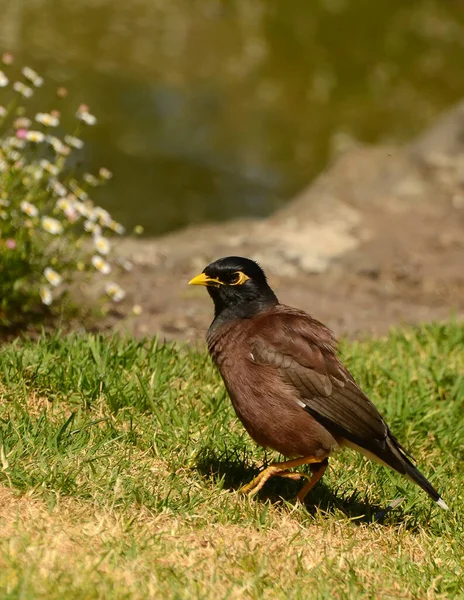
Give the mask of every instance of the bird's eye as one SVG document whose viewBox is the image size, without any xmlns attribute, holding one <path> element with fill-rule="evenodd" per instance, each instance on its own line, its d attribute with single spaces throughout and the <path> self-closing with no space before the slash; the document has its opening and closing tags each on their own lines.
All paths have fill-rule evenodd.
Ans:
<svg viewBox="0 0 464 600">
<path fill-rule="evenodd" d="M 230 285 L 241 285 L 245 283 L 249 278 L 249 277 L 242 272 L 241 271 L 237 271 L 229 276 L 228 278 L 228 282 L 226 282 Z"/>
</svg>

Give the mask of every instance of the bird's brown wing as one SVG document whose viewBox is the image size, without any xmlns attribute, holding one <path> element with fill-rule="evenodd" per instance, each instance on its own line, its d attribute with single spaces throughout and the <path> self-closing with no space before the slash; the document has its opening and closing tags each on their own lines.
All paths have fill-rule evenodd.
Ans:
<svg viewBox="0 0 464 600">
<path fill-rule="evenodd" d="M 386 447 L 386 441 L 390 431 L 376 408 L 355 382 L 353 378 L 337 357 L 335 341 L 330 331 L 305 313 L 284 307 L 277 307 L 258 319 L 250 340 L 252 356 L 255 362 L 272 366 L 276 368 L 284 381 L 294 387 L 296 401 L 304 404 L 306 410 L 330 431 L 382 458 Z"/>
<path fill-rule="evenodd" d="M 353 378 L 337 357 L 335 339 L 328 329 L 305 313 L 280 305 L 254 319 L 254 326 L 249 339 L 252 360 L 275 368 L 285 382 L 294 388 L 296 402 L 303 404 L 305 409 L 329 431 L 369 452 L 399 472 L 408 476 L 430 495 L 443 508 L 448 508 L 437 491 L 411 461 L 411 456 L 392 434 L 376 408 L 355 382 Z"/>
</svg>

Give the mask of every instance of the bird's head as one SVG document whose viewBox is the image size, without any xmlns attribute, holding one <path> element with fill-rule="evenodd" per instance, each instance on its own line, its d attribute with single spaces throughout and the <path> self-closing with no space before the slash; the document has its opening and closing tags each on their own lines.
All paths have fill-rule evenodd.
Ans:
<svg viewBox="0 0 464 600">
<path fill-rule="evenodd" d="M 240 257 L 226 257 L 217 260 L 207 266 L 202 273 L 193 278 L 188 284 L 193 285 L 205 285 L 215 305 L 215 316 L 225 319 L 236 318 L 248 318 L 279 303 L 277 298 L 267 282 L 266 276 L 260 266 L 255 262 L 249 259 Z"/>
</svg>

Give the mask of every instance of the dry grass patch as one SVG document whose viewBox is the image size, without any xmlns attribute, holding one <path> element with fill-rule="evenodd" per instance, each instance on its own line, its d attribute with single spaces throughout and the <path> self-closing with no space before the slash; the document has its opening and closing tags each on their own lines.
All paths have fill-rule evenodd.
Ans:
<svg viewBox="0 0 464 600">
<path fill-rule="evenodd" d="M 376 598 L 446 598 L 432 586 L 418 595 L 417 585 L 409 585 L 397 570 L 385 568 L 401 565 L 419 571 L 429 566 L 430 558 L 440 556 L 440 567 L 459 569 L 459 564 L 450 559 L 447 541 L 431 537 L 426 532 L 412 533 L 405 528 L 376 525 L 358 525 L 348 520 L 329 522 L 320 514 L 309 525 L 300 523 L 301 509 L 271 508 L 270 525 L 263 529 L 239 525 L 205 524 L 202 518 L 180 519 L 171 514 L 155 514 L 143 509 L 123 514 L 116 510 L 104 511 L 88 504 L 61 498 L 51 511 L 42 500 L 31 495 L 19 497 L 7 489 L 0 489 L 0 590 L 7 594 L 20 587 L 28 598 L 59 598 L 61 593 L 77 598 L 158 598 L 162 593 L 168 597 L 193 598 L 345 598 L 356 592 L 356 598 L 370 598 L 375 592 Z"/>
</svg>

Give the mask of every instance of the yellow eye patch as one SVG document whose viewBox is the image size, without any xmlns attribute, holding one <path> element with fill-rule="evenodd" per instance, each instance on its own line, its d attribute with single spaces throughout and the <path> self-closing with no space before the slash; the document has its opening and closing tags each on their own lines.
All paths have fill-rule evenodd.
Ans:
<svg viewBox="0 0 464 600">
<path fill-rule="evenodd" d="M 240 285 L 244 284 L 248 279 L 249 281 L 249 277 L 242 272 L 240 271 L 239 271 L 235 273 L 237 276 L 237 280 L 230 283 L 229 285 Z"/>
</svg>

